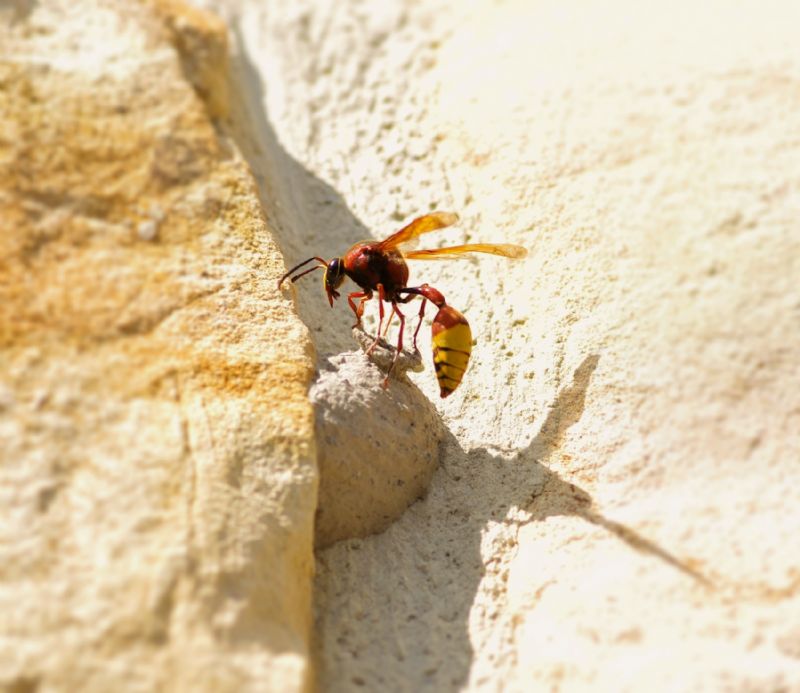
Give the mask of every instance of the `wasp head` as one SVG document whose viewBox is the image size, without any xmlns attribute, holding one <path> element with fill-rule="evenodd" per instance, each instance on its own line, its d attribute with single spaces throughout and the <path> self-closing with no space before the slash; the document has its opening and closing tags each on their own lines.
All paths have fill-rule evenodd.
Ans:
<svg viewBox="0 0 800 693">
<path fill-rule="evenodd" d="M 341 258 L 334 258 L 326 265 L 323 281 L 330 305 L 333 306 L 334 299 L 339 298 L 340 294 L 336 290 L 343 282 L 345 278 L 344 266 Z"/>
</svg>

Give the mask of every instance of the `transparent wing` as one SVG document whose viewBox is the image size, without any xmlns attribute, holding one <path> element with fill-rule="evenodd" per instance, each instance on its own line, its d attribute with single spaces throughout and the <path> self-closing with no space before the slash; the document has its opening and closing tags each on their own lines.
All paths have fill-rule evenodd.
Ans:
<svg viewBox="0 0 800 693">
<path fill-rule="evenodd" d="M 381 242 L 378 247 L 383 251 L 396 248 L 400 244 L 407 242 L 423 234 L 438 230 L 455 224 L 459 218 L 457 214 L 448 212 L 435 212 L 417 218 L 404 227 Z"/>
<path fill-rule="evenodd" d="M 405 258 L 426 260 L 450 258 L 454 256 L 459 257 L 463 257 L 476 252 L 496 255 L 514 259 L 519 259 L 527 256 L 527 249 L 518 245 L 510 244 L 466 244 L 451 247 L 436 249 L 428 249 L 405 252 L 403 254 Z"/>
</svg>

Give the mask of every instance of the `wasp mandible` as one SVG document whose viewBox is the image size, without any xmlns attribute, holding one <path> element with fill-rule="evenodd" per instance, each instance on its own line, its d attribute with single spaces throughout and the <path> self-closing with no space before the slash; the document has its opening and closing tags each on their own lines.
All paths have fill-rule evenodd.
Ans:
<svg viewBox="0 0 800 693">
<path fill-rule="evenodd" d="M 366 241 L 355 244 L 344 255 L 328 261 L 318 256 L 311 257 L 292 268 L 278 281 L 278 289 L 290 276 L 292 284 L 303 276 L 318 269 L 324 269 L 323 283 L 331 306 L 340 295 L 337 291 L 347 276 L 362 289 L 347 295 L 348 304 L 357 318 L 353 327 L 360 326 L 365 304 L 377 291 L 379 310 L 379 323 L 375 340 L 368 350 L 369 355 L 379 341 L 384 318 L 384 302 L 391 304 L 388 327 L 395 314 L 399 317 L 400 323 L 396 352 L 384 382 L 385 387 L 403 346 L 405 317 L 398 307 L 420 296 L 422 301 L 418 315 L 419 319 L 413 338 L 414 349 L 417 350 L 417 336 L 421 326 L 427 300 L 439 308 L 432 325 L 433 360 L 442 398 L 447 397 L 458 387 L 468 364 L 472 346 L 471 329 L 464 315 L 447 303 L 441 292 L 427 284 L 414 287 L 408 287 L 409 270 L 406 260 L 440 259 L 444 256 L 460 256 L 474 252 L 491 254 L 516 259 L 524 257 L 527 253 L 526 248 L 511 244 L 468 244 L 436 249 L 401 251 L 400 246 L 424 234 L 451 226 L 458 221 L 457 213 L 435 212 L 417 218 L 397 232 L 382 241 Z M 294 276 L 296 271 L 315 260 L 317 265 Z"/>
</svg>

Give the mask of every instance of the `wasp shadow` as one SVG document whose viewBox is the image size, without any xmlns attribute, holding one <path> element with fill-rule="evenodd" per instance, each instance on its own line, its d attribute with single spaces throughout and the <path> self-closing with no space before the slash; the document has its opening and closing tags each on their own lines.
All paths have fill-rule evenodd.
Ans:
<svg viewBox="0 0 800 693">
<path fill-rule="evenodd" d="M 553 516 L 575 516 L 606 530 L 632 549 L 664 564 L 692 580 L 708 585 L 707 580 L 680 558 L 624 524 L 608 519 L 594 507 L 590 494 L 546 467 L 542 462 L 559 449 L 569 428 L 581 419 L 591 379 L 599 361 L 599 355 L 590 355 L 573 371 L 572 382 L 560 390 L 529 446 L 506 457 L 483 448 L 464 450 L 450 432 L 444 442 L 441 467 L 433 479 L 428 499 L 413 506 L 398 523 L 381 536 L 347 542 L 322 559 L 323 580 L 334 582 L 339 593 L 363 594 L 370 590 L 370 598 L 354 596 L 345 617 L 338 613 L 335 623 L 325 623 L 324 613 L 319 628 L 328 647 L 336 648 L 323 656 L 322 682 L 364 681 L 367 688 L 378 689 L 403 680 L 410 690 L 457 691 L 467 686 L 474 653 L 469 624 L 473 610 L 497 603 L 496 585 L 489 579 L 481 548 L 492 526 L 536 523 Z M 373 603 L 389 605 L 378 612 L 373 623 L 366 605 Z M 329 560 L 340 572 L 334 576 L 324 576 Z M 372 642 L 359 641 L 359 632 L 371 632 Z M 351 626 L 361 620 L 358 630 Z"/>
</svg>

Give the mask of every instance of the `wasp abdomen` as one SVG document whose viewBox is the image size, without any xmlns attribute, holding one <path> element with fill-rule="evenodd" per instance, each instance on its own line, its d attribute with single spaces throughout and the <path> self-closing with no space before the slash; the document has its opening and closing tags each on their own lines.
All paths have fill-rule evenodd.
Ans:
<svg viewBox="0 0 800 693">
<path fill-rule="evenodd" d="M 433 357 L 437 377 L 440 387 L 440 397 L 445 398 L 457 388 L 461 381 L 468 364 L 471 352 L 472 342 L 471 330 L 465 316 L 449 305 L 443 305 L 433 320 L 432 329 Z"/>
</svg>

